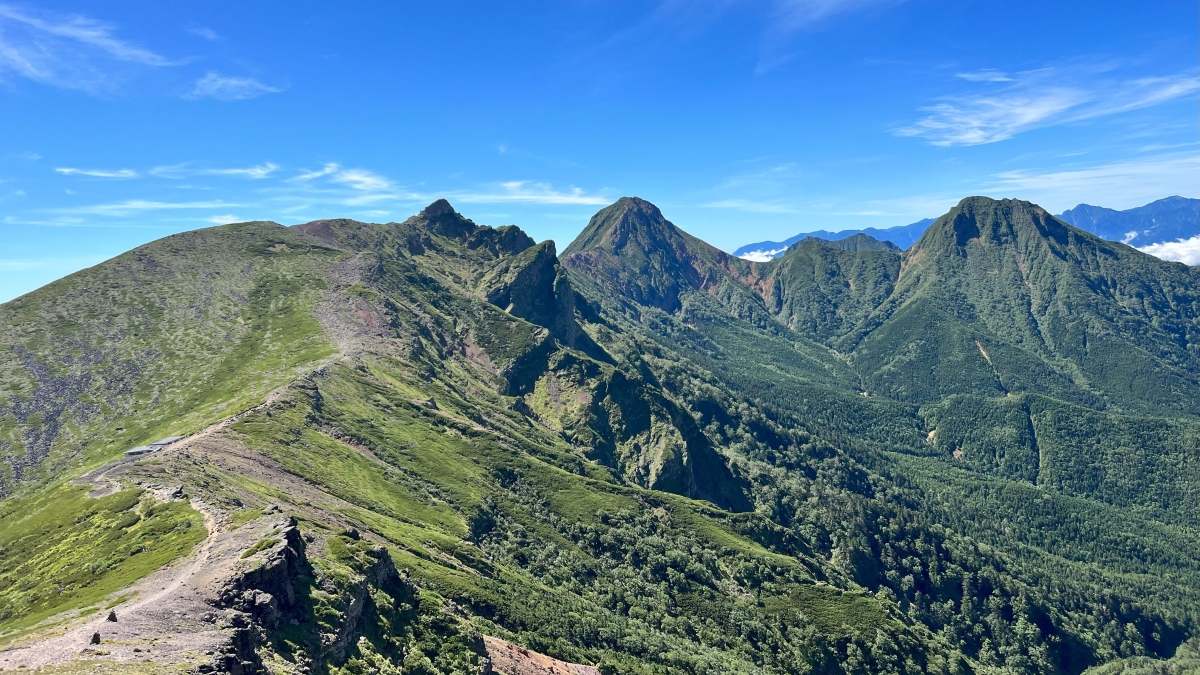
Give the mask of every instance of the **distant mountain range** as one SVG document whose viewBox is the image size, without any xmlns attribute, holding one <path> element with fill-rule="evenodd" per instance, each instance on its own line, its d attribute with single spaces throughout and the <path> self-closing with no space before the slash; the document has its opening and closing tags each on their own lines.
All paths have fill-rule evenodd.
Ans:
<svg viewBox="0 0 1200 675">
<path fill-rule="evenodd" d="M 800 233 L 781 242 L 766 241 L 745 245 L 734 251 L 735 256 L 749 260 L 760 262 L 783 256 L 789 247 L 809 237 L 813 237 L 827 241 L 839 241 L 861 233 L 878 240 L 892 243 L 905 250 L 918 240 L 927 228 L 934 222 L 934 218 L 927 218 L 908 225 L 882 229 L 872 228 L 845 230 L 834 232 L 822 230 Z"/>
<path fill-rule="evenodd" d="M 1136 246 L 1141 246 L 1190 238 L 1200 235 L 1200 200 L 1173 196 L 1143 206 L 1122 211 L 1082 204 L 1059 215 L 1060 219 L 1103 238 Z"/>
<path fill-rule="evenodd" d="M 1081 204 L 1058 215 L 1059 219 L 1105 239 L 1141 247 L 1200 236 L 1200 199 L 1194 199 L 1172 196 L 1138 207 L 1122 211 L 1085 204 Z M 745 245 L 734 251 L 735 256 L 754 261 L 764 261 L 780 257 L 793 245 L 809 237 L 835 242 L 861 233 L 882 241 L 894 243 L 902 249 L 907 249 L 919 239 L 935 219 L 927 218 L 909 225 L 882 229 L 870 228 L 832 232 L 823 230 L 801 233 L 781 242 L 766 241 Z"/>
</svg>

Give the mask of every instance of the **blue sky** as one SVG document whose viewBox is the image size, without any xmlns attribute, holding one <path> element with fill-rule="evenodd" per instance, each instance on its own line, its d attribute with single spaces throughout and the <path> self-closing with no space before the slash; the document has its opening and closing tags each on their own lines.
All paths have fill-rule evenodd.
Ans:
<svg viewBox="0 0 1200 675">
<path fill-rule="evenodd" d="M 655 201 L 676 224 L 724 249 L 808 230 L 895 226 L 936 215 L 970 193 L 1030 199 L 1057 213 L 1081 202 L 1126 209 L 1172 194 L 1200 197 L 1200 14 L 1195 0 L 1150 3 L 940 0 L 770 0 L 471 2 L 10 2 L 0 0 L 0 302 L 162 235 L 234 220 L 270 219 L 287 225 L 324 217 L 401 221 L 437 197 L 447 197 L 467 216 L 489 225 L 516 223 L 536 237 L 566 245 L 598 208 L 625 194 Z"/>
</svg>

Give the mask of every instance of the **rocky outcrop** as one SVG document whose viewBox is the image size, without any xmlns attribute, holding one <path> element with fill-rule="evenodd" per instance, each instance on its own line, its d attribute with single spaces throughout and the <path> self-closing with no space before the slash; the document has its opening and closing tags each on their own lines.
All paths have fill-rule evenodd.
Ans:
<svg viewBox="0 0 1200 675">
<path fill-rule="evenodd" d="M 373 607 L 372 589 L 384 590 L 397 606 L 416 605 L 417 590 L 408 579 L 407 574 L 397 570 L 386 548 L 379 546 L 373 546 L 369 557 L 370 561 L 361 571 L 361 576 L 353 580 L 348 588 L 339 588 L 344 609 L 338 630 L 330 637 L 323 637 L 324 647 L 318 660 L 322 662 L 339 663 L 345 660 L 348 651 L 364 632 L 364 618 L 372 612 L 386 612 L 392 608 Z"/>
<path fill-rule="evenodd" d="M 417 591 L 405 575 L 398 571 L 386 549 L 377 545 L 361 546 L 367 550 L 354 566 L 354 573 L 339 582 L 322 576 L 309 561 L 306 541 L 293 518 L 289 518 L 257 544 L 247 549 L 239 566 L 241 573 L 227 579 L 211 604 L 226 613 L 218 620 L 232 635 L 227 649 L 215 651 L 210 662 L 199 667 L 196 672 L 238 675 L 261 672 L 264 652 L 275 650 L 280 631 L 287 631 L 291 641 L 303 643 L 304 650 L 296 656 L 297 665 L 304 673 L 322 664 L 337 664 L 345 661 L 363 634 L 373 629 L 366 623 L 381 614 L 394 614 L 398 607 L 415 605 Z M 311 596 L 314 589 L 324 595 L 339 617 L 333 626 L 315 622 Z M 395 604 L 391 607 L 376 607 L 374 591 L 382 590 Z"/>
<path fill-rule="evenodd" d="M 483 279 L 483 289 L 488 302 L 532 323 L 546 327 L 564 345 L 574 347 L 581 332 L 575 320 L 574 294 L 569 281 L 560 267 L 553 241 L 546 241 L 504 260 Z"/>
<path fill-rule="evenodd" d="M 581 449 L 590 458 L 618 471 L 629 482 L 653 489 L 706 500 L 731 511 L 747 511 L 753 507 L 745 495 L 749 487 L 744 479 L 733 472 L 725 459 L 712 445 L 692 416 L 641 378 L 572 351 L 563 350 L 550 355 L 545 374 L 527 388 L 524 400 L 528 410 L 548 426 L 561 430 L 565 439 Z"/>
<path fill-rule="evenodd" d="M 491 663 L 491 672 L 495 675 L 600 675 L 601 671 L 594 666 L 576 664 L 563 661 L 529 650 L 499 638 L 485 636 L 483 640 Z"/>
<path fill-rule="evenodd" d="M 306 557 L 305 542 L 299 531 L 293 518 L 288 518 L 285 525 L 261 542 L 275 542 L 261 549 L 261 564 L 254 565 L 240 576 L 232 578 L 213 604 L 219 608 L 230 608 L 249 614 L 259 626 L 274 629 L 285 615 L 293 615 L 300 611 L 297 594 L 297 579 L 311 574 L 311 568 Z"/>
</svg>

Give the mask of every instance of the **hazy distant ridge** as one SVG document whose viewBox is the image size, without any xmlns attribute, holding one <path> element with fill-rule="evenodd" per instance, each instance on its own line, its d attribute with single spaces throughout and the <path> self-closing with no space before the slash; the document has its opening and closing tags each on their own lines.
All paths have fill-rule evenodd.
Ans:
<svg viewBox="0 0 1200 675">
<path fill-rule="evenodd" d="M 765 260 L 782 256 L 788 247 L 808 237 L 813 237 L 830 241 L 837 241 L 862 233 L 878 240 L 890 242 L 905 250 L 914 243 L 934 221 L 931 217 L 908 225 L 882 229 L 872 228 L 845 230 L 834 232 L 822 230 L 800 233 L 781 242 L 766 241 L 745 245 L 734 251 L 735 256 L 753 260 Z"/>
<path fill-rule="evenodd" d="M 1191 238 L 1200 235 L 1200 200 L 1173 196 L 1158 200 L 1147 205 L 1122 211 L 1082 204 L 1059 215 L 1060 219 L 1103 238 L 1141 247 L 1152 244 Z"/>
</svg>

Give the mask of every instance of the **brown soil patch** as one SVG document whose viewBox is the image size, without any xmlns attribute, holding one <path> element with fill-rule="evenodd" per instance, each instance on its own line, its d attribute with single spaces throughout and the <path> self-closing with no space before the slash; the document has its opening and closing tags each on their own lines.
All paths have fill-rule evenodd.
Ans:
<svg viewBox="0 0 1200 675">
<path fill-rule="evenodd" d="M 499 675 L 600 675 L 599 669 L 593 666 L 575 664 L 555 659 L 539 653 L 531 651 L 502 639 L 484 635 L 485 648 L 492 663 L 493 672 Z"/>
</svg>

